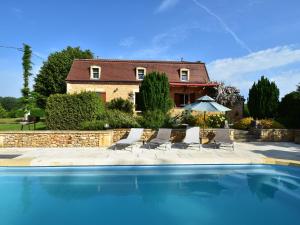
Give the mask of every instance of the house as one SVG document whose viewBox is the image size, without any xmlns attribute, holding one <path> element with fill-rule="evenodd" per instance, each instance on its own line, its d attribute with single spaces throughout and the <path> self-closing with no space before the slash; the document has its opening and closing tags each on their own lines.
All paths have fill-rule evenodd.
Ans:
<svg viewBox="0 0 300 225">
<path fill-rule="evenodd" d="M 170 93 L 171 97 L 174 101 L 176 108 L 181 108 L 185 105 L 193 102 L 198 98 L 206 94 L 209 94 L 218 84 L 210 81 L 210 79 L 205 64 L 201 62 L 173 61 L 138 60 L 120 60 L 98 59 L 78 59 L 73 61 L 72 66 L 66 80 L 67 84 L 67 93 L 74 93 L 84 91 L 92 91 L 98 93 L 104 102 L 107 102 L 119 97 L 133 101 L 136 107 L 136 110 L 139 110 L 139 86 L 146 75 L 154 71 L 162 72 L 167 75 L 170 83 Z"/>
</svg>

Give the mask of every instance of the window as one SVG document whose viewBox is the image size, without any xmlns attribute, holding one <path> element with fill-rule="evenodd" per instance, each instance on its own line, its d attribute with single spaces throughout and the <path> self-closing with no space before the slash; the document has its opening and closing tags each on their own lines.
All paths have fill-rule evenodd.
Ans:
<svg viewBox="0 0 300 225">
<path fill-rule="evenodd" d="M 189 69 L 181 69 L 180 72 L 180 80 L 183 81 L 188 81 L 189 79 Z"/>
<path fill-rule="evenodd" d="M 146 68 L 141 67 L 137 67 L 136 70 L 136 79 L 139 80 L 143 80 L 146 74 Z"/>
<path fill-rule="evenodd" d="M 92 79 L 96 79 L 96 80 L 100 79 L 101 71 L 101 67 L 97 66 L 91 66 L 90 69 L 90 78 Z"/>
<path fill-rule="evenodd" d="M 179 93 L 175 93 L 174 98 L 175 106 L 178 107 L 183 107 L 188 104 L 195 102 L 195 94 L 193 93 L 189 94 Z"/>
</svg>

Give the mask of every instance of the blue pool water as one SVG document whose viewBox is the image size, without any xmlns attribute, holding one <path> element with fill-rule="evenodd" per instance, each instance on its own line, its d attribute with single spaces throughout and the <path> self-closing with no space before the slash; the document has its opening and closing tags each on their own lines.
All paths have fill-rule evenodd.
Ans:
<svg viewBox="0 0 300 225">
<path fill-rule="evenodd" d="M 58 168 L 0 168 L 0 225 L 113 225 L 117 224 L 140 225 L 194 225 L 207 224 L 254 225 L 265 224 L 280 225 L 299 224 L 300 219 L 300 168 L 277 166 L 174 166 L 152 167 L 100 167 L 82 168 L 78 167 Z"/>
</svg>

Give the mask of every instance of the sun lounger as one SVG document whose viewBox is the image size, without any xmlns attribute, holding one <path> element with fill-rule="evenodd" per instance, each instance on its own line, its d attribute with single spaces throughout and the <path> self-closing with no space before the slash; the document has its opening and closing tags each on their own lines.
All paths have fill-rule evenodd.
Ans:
<svg viewBox="0 0 300 225">
<path fill-rule="evenodd" d="M 213 141 L 215 145 L 215 147 L 221 148 L 222 147 L 228 147 L 232 148 L 233 151 L 234 149 L 234 143 L 230 138 L 230 134 L 229 129 L 216 129 L 215 137 L 214 137 Z"/>
<path fill-rule="evenodd" d="M 182 144 L 187 145 L 187 147 L 189 147 L 193 145 L 197 145 L 199 148 L 200 149 L 201 149 L 200 138 L 200 131 L 199 127 L 190 127 L 192 128 L 187 128 L 186 133 L 186 135 L 182 142 Z"/>
<path fill-rule="evenodd" d="M 132 148 L 130 149 L 133 149 L 134 145 L 140 140 L 143 134 L 143 128 L 131 128 L 129 135 L 128 134 L 127 138 L 119 140 L 115 145 L 115 150 L 117 146 L 124 145 L 131 146 Z"/>
<path fill-rule="evenodd" d="M 149 149 L 152 146 L 159 146 L 164 145 L 166 150 L 167 148 L 167 146 L 170 145 L 171 129 L 160 128 L 156 137 L 157 138 L 152 139 L 148 144 Z"/>
</svg>

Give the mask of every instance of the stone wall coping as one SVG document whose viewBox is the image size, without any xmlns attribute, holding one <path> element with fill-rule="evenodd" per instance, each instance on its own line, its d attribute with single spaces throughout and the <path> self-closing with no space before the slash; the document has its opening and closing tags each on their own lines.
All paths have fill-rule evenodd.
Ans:
<svg viewBox="0 0 300 225">
<path fill-rule="evenodd" d="M 272 130 L 281 131 L 293 131 L 300 132 L 300 129 L 288 129 L 286 128 L 282 129 L 278 129 L 268 128 L 270 129 L 262 128 L 257 128 L 253 130 L 260 131 L 274 131 Z M 236 130 L 241 130 L 239 129 L 233 129 Z M 246 130 L 242 130 L 240 131 L 244 131 Z"/>
<path fill-rule="evenodd" d="M 187 129 L 183 128 L 169 128 L 172 129 L 174 131 L 184 131 Z M 116 128 L 118 129 L 114 129 L 114 131 L 117 131 L 128 130 L 129 132 L 130 128 Z M 158 131 L 158 129 L 156 129 L 144 128 L 144 131 Z M 207 130 L 211 130 L 224 129 L 222 128 L 205 128 L 204 131 Z M 236 129 L 229 128 L 229 130 L 234 130 Z M 200 131 L 203 131 L 203 128 L 200 128 Z"/>
<path fill-rule="evenodd" d="M 96 131 L 92 131 L 68 130 L 46 130 L 44 131 L 36 130 L 34 131 L 0 131 L 0 135 L 3 134 L 95 134 L 100 133 L 98 134 L 106 133 L 110 133 L 114 131 L 112 130 L 106 130 Z"/>
<path fill-rule="evenodd" d="M 105 133 L 109 133 L 115 131 L 130 130 L 130 128 L 119 128 L 117 129 L 112 129 L 97 131 L 91 131 L 71 130 L 41 130 L 23 131 L 19 130 L 17 131 L 0 131 L 0 134 L 15 134 L 13 133 L 20 134 L 76 134 L 80 133 L 85 134 L 91 134 L 100 133 L 98 134 Z M 296 131 L 297 133 L 300 132 L 300 129 L 256 129 L 259 131 L 268 131 L 272 130 L 285 131 Z M 171 130 L 178 131 L 183 131 L 187 129 L 182 128 L 174 128 Z M 204 130 L 215 130 L 219 128 L 217 128 L 205 128 Z M 152 131 L 155 129 L 143 129 L 146 131 Z M 204 128 L 200 128 L 200 131 L 203 131 L 203 129 Z M 236 130 L 231 128 L 228 130 Z"/>
<path fill-rule="evenodd" d="M 98 134 L 105 133 L 109 133 L 115 131 L 130 130 L 130 128 L 119 128 L 115 129 L 112 129 L 96 131 L 91 131 L 73 130 L 32 130 L 20 131 L 22 130 L 8 131 L 0 131 L 0 134 L 82 134 L 91 134 L 100 133 Z M 171 130 L 176 131 L 184 131 L 187 129 L 181 128 L 174 128 Z M 205 128 L 204 131 L 207 130 L 215 130 L 219 128 Z M 147 129 L 147 128 L 143 130 L 146 131 L 157 131 L 154 129 Z M 200 128 L 200 131 L 203 131 L 203 128 Z M 233 129 L 228 129 L 231 130 L 235 130 Z"/>
</svg>

